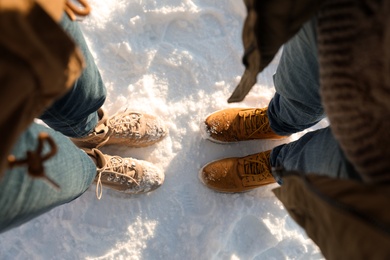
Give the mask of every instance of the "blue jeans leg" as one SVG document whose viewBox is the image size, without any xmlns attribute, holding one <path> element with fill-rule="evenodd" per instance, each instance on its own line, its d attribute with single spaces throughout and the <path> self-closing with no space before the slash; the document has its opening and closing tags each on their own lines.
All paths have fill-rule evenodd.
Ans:
<svg viewBox="0 0 390 260">
<path fill-rule="evenodd" d="M 274 148 L 271 153 L 271 166 L 277 169 L 282 168 L 286 170 L 298 171 L 304 173 L 312 173 L 320 175 L 325 175 L 336 178 L 360 179 L 357 173 L 351 164 L 349 163 L 337 142 L 333 136 L 330 128 L 328 127 L 319 130 L 307 133 L 298 140 L 285 145 L 281 145 Z"/>
<path fill-rule="evenodd" d="M 317 123 L 325 117 L 324 110 L 322 106 L 319 90 L 320 89 L 316 39 L 316 17 L 305 24 L 301 29 L 289 42 L 285 44 L 279 65 L 276 73 L 274 77 L 274 82 L 276 93 L 274 97 L 270 102 L 268 109 L 268 115 L 272 129 L 278 134 L 283 135 L 289 135 L 306 129 Z M 294 142 L 276 147 L 272 150 L 270 159 L 272 167 L 293 171 L 299 171 L 305 173 L 312 173 L 331 176 L 338 178 L 357 178 L 357 173 L 345 157 L 337 141 L 333 136 L 331 129 L 328 127 L 323 129 L 305 134 L 298 140 Z"/>
<path fill-rule="evenodd" d="M 97 111 L 104 103 L 106 96 L 106 90 L 93 58 L 89 50 L 82 33 L 79 28 L 77 23 L 70 20 L 67 15 L 64 15 L 61 22 L 62 27 L 76 43 L 81 50 L 85 61 L 86 67 L 82 74 L 74 84 L 71 90 L 64 96 L 58 100 L 48 109 L 44 113 L 40 118 L 49 126 L 67 136 L 72 137 L 81 137 L 86 135 L 93 130 L 98 121 Z"/>
<path fill-rule="evenodd" d="M 274 98 L 270 102 L 268 108 L 268 116 L 273 130 L 280 135 L 289 135 L 306 129 L 317 123 L 325 117 L 319 92 L 319 71 L 317 55 L 316 38 L 316 17 L 307 22 L 295 36 L 288 42 L 284 45 L 282 54 L 274 79 L 274 84 L 276 91 Z"/>
<path fill-rule="evenodd" d="M 86 191 L 93 181 L 96 175 L 96 166 L 86 153 L 79 149 L 66 137 L 60 133 L 41 125 L 33 123 L 21 136 L 11 152 L 17 159 L 26 158 L 26 151 L 35 150 L 37 146 L 37 137 L 40 132 L 47 132 L 54 140 L 58 148 L 58 154 L 44 162 L 45 173 L 60 186 L 60 190 L 56 190 L 41 179 L 33 178 L 28 175 L 26 166 L 15 167 L 6 171 L 5 175 L 0 181 L 0 233 L 20 225 L 37 216 L 59 205 L 72 201 Z M 43 154 L 47 154 L 49 147 L 45 145 Z"/>
<path fill-rule="evenodd" d="M 47 132 L 54 140 L 58 148 L 57 154 L 45 162 L 44 166 L 46 174 L 60 186 L 60 191 L 56 190 L 41 179 L 33 179 L 27 173 L 27 168 L 23 166 L 7 170 L 4 177 L 0 181 L 0 233 L 21 224 L 55 207 L 73 200 L 82 194 L 90 186 L 96 175 L 96 167 L 92 160 L 82 151 L 78 148 L 64 135 L 72 137 L 79 137 L 87 135 L 96 125 L 98 118 L 96 111 L 102 106 L 106 97 L 106 91 L 100 75 L 80 30 L 75 22 L 71 22 L 68 17 L 64 16 L 61 22 L 62 27 L 73 39 L 82 51 L 86 63 L 86 67 L 82 74 L 68 93 L 53 104 L 40 118 L 53 129 L 33 123 L 20 137 L 18 141 L 14 146 L 12 153 L 17 159 L 26 158 L 26 151 L 35 150 L 37 146 L 37 137 L 40 132 Z M 49 148 L 45 146 L 44 155 Z"/>
</svg>

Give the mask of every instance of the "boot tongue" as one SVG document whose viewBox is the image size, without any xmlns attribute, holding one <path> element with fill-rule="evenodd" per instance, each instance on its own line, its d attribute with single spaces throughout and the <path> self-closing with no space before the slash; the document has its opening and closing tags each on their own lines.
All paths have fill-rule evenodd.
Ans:
<svg viewBox="0 0 390 260">
<path fill-rule="evenodd" d="M 238 158 L 237 166 L 236 168 L 238 173 L 241 178 L 242 178 L 248 174 L 245 171 L 245 160 L 240 158 L 239 160 Z"/>
<path fill-rule="evenodd" d="M 97 164 L 96 166 L 98 170 L 103 168 L 103 167 L 107 165 L 107 161 L 105 157 L 102 152 L 96 149 L 93 149 L 92 152 L 93 153 L 92 155 L 96 160 Z"/>
<path fill-rule="evenodd" d="M 108 125 L 107 127 L 108 122 L 108 118 L 105 112 L 101 109 L 99 109 L 97 113 L 98 113 L 99 120 L 95 128 L 95 132 L 98 134 L 104 134 L 108 133 L 109 129 Z"/>
<path fill-rule="evenodd" d="M 108 125 L 107 127 L 107 122 L 105 121 L 103 122 L 102 122 L 95 127 L 95 130 L 96 134 L 104 134 L 108 133 L 109 129 Z"/>
</svg>

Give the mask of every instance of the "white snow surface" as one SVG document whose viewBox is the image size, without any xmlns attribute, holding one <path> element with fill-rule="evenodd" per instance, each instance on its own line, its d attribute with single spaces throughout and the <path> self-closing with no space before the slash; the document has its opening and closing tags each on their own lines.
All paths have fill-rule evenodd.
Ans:
<svg viewBox="0 0 390 260">
<path fill-rule="evenodd" d="M 279 144 L 297 139 L 302 133 L 281 141 L 253 141 L 221 145 L 202 139 L 199 126 L 207 115 L 217 110 L 230 107 L 266 107 L 274 92 L 272 77 L 278 63 L 277 57 L 268 68 L 258 76 L 258 83 L 242 103 L 228 104 L 227 100 L 239 81 L 244 69 L 241 61 L 243 53 L 241 36 L 246 10 L 242 1 L 234 0 L 95 0 L 91 2 L 92 14 L 82 21 L 80 25 L 107 87 L 108 97 L 104 106 L 109 116 L 126 108 L 160 116 L 166 123 L 170 132 L 164 140 L 152 146 L 143 148 L 103 147 L 103 152 L 145 160 L 153 163 L 165 171 L 165 182 L 162 187 L 148 194 L 130 196 L 103 188 L 103 198 L 99 201 L 95 196 L 95 185 L 76 200 L 56 208 L 17 228 L 1 234 L 0 259 L 233 259 L 323 259 L 319 249 L 293 220 L 271 191 L 277 184 L 262 187 L 249 192 L 237 194 L 224 194 L 215 192 L 202 185 L 198 178 L 198 170 L 207 163 L 225 157 L 242 156 L 267 150 Z M 322 122 L 319 127 L 325 126 L 326 122 Z"/>
</svg>

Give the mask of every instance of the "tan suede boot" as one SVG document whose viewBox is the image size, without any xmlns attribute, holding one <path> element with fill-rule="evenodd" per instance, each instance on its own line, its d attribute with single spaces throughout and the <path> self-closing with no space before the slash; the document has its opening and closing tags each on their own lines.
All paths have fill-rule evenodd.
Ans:
<svg viewBox="0 0 390 260">
<path fill-rule="evenodd" d="M 142 147 L 151 145 L 161 140 L 167 134 L 167 130 L 162 120 L 152 115 L 129 111 L 122 112 L 108 118 L 102 109 L 98 109 L 98 113 L 100 120 L 92 133 L 85 137 L 79 138 L 70 138 L 79 148 L 98 148 L 104 145 L 114 144 L 119 145 L 124 145 L 132 147 Z"/>
<path fill-rule="evenodd" d="M 209 188 L 219 192 L 231 193 L 248 191 L 264 185 L 271 184 L 276 182 L 271 173 L 270 160 L 270 151 L 267 151 L 239 158 L 237 157 L 218 160 L 210 163 L 206 165 L 200 170 L 199 177 L 202 183 Z"/>
<path fill-rule="evenodd" d="M 212 113 L 207 117 L 201 130 L 204 137 L 205 138 L 218 143 L 223 143 L 259 139 L 278 139 L 285 138 L 285 136 L 280 136 L 274 133 L 270 126 L 267 114 L 267 108 L 260 109 L 254 108 L 245 109 L 239 108 L 229 108 Z"/>
<path fill-rule="evenodd" d="M 106 187 L 129 194 L 133 194 L 146 193 L 154 190 L 161 186 L 164 181 L 164 176 L 163 172 L 151 163 L 144 161 L 131 158 L 123 158 L 119 156 L 112 156 L 104 154 L 97 149 L 83 149 L 93 160 L 97 166 L 97 175 L 94 181 L 97 183 L 96 196 L 100 199 L 102 195 L 102 186 Z"/>
</svg>

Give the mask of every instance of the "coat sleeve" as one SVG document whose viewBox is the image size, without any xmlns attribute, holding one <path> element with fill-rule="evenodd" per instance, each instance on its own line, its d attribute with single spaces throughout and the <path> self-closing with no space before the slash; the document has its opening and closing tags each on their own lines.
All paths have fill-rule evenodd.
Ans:
<svg viewBox="0 0 390 260">
<path fill-rule="evenodd" d="M 334 179 L 326 176 L 312 175 L 300 176 L 296 174 L 283 178 L 283 185 L 273 191 L 294 220 L 303 227 L 310 238 L 318 245 L 326 259 L 388 259 L 390 255 L 390 212 L 389 208 L 390 188 L 389 184 L 375 185 L 368 185 L 357 181 Z"/>
<path fill-rule="evenodd" d="M 272 60 L 282 45 L 289 40 L 292 36 L 296 34 L 302 25 L 312 17 L 318 10 L 323 0 L 314 1 L 310 0 L 267 0 L 263 1 L 249 0 L 244 0 L 247 10 L 247 15 L 242 34 L 242 38 L 244 49 L 243 63 L 246 68 L 240 82 L 227 102 L 238 102 L 242 101 L 256 82 L 256 77 Z"/>
</svg>

